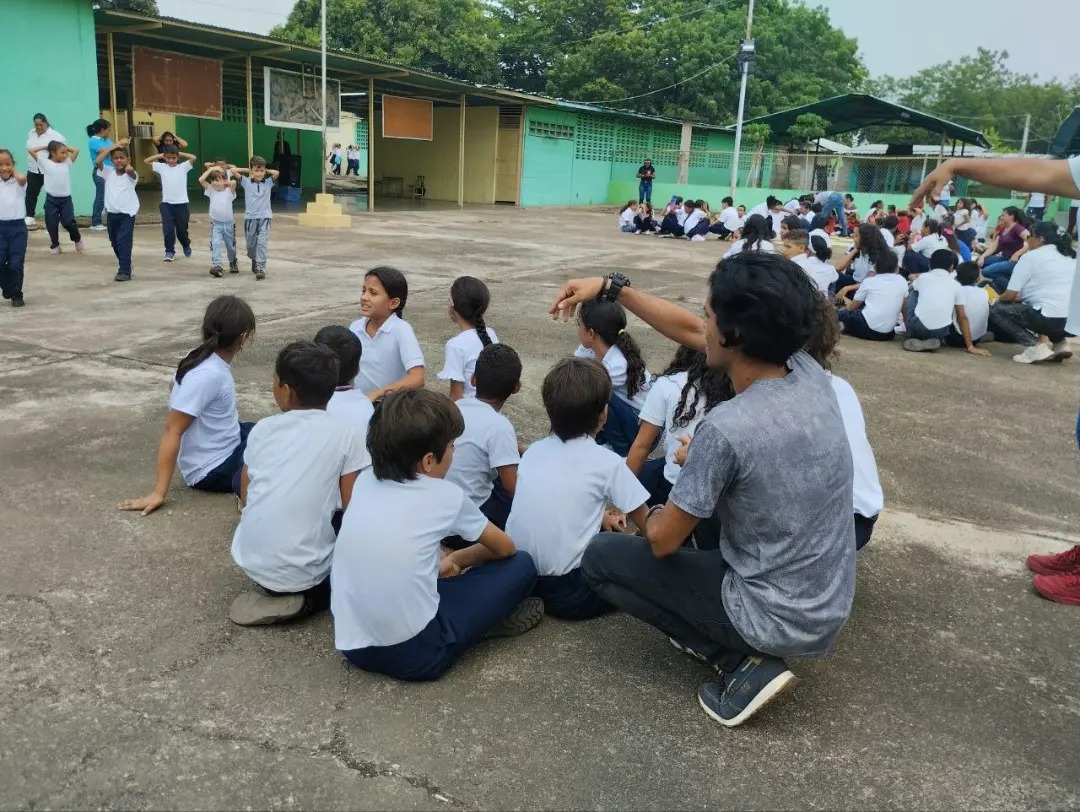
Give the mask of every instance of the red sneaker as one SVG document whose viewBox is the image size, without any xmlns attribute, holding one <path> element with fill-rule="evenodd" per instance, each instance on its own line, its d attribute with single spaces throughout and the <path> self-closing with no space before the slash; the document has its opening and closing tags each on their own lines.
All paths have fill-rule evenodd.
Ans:
<svg viewBox="0 0 1080 812">
<path fill-rule="evenodd" d="M 1030 555 L 1027 559 L 1027 567 L 1032 571 L 1041 575 L 1080 574 L 1080 545 L 1076 545 L 1070 550 L 1057 554 Z"/>
<path fill-rule="evenodd" d="M 1080 573 L 1074 574 L 1044 575 L 1036 575 L 1033 579 L 1033 585 L 1036 591 L 1046 599 L 1063 604 L 1080 605 Z"/>
</svg>

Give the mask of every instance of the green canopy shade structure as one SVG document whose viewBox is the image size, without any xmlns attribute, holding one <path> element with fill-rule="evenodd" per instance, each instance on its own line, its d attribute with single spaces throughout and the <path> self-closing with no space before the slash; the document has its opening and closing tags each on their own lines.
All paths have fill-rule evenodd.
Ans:
<svg viewBox="0 0 1080 812">
<path fill-rule="evenodd" d="M 1056 134 L 1051 146 L 1052 154 L 1059 156 L 1070 156 L 1080 154 L 1080 105 L 1074 109 L 1061 125 Z"/>
</svg>

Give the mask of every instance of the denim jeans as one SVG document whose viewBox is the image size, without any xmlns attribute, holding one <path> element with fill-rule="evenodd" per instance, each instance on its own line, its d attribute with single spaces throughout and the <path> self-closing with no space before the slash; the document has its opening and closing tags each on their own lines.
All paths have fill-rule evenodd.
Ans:
<svg viewBox="0 0 1080 812">
<path fill-rule="evenodd" d="M 867 323 L 862 310 L 840 310 L 838 316 L 843 327 L 844 334 L 857 338 L 875 341 L 891 341 L 895 336 L 895 332 L 891 330 L 886 333 L 879 332 L 871 328 Z"/>
<path fill-rule="evenodd" d="M 234 221 L 220 221 L 211 220 L 211 266 L 220 268 L 222 264 L 222 246 L 224 246 L 229 263 L 233 264 L 237 261 L 236 246 L 236 229 Z"/>
<path fill-rule="evenodd" d="M 102 224 L 102 213 L 104 209 L 104 191 L 105 183 L 104 179 L 98 175 L 95 167 L 92 177 L 95 188 L 95 195 L 92 208 L 91 226 L 98 226 Z"/>
<path fill-rule="evenodd" d="M 109 238 L 118 262 L 118 274 L 124 276 L 130 276 L 132 272 L 132 250 L 135 216 L 122 213 L 111 213 L 107 213 L 106 220 Z"/>
<path fill-rule="evenodd" d="M 0 221 L 0 290 L 4 299 L 17 299 L 23 296 L 24 264 L 28 238 L 27 227 L 23 219 Z"/>
<path fill-rule="evenodd" d="M 941 328 L 929 329 L 920 321 L 916 313 L 919 296 L 919 292 L 913 290 L 908 294 L 907 315 L 905 322 L 906 331 L 909 337 L 921 340 L 933 339 L 944 340 L 949 334 L 952 327 L 951 323 Z"/>
<path fill-rule="evenodd" d="M 1065 329 L 1066 318 L 1047 318 L 1029 304 L 1021 302 L 997 302 L 990 309 L 989 322 L 996 338 L 1000 341 L 1028 346 L 1037 345 L 1039 335 L 1046 335 L 1052 342 L 1057 343 L 1064 340 L 1067 336 Z"/>
<path fill-rule="evenodd" d="M 652 180 L 641 180 L 639 183 L 639 203 L 651 203 L 652 187 Z"/>
<path fill-rule="evenodd" d="M 847 219 L 844 213 L 844 199 L 842 193 L 834 192 L 827 197 L 823 208 L 823 212 L 826 216 L 831 213 L 836 217 L 836 224 L 839 229 L 842 236 L 849 236 L 850 232 L 848 225 Z"/>
<path fill-rule="evenodd" d="M 1016 263 L 999 254 L 985 258 L 983 266 L 982 275 L 990 281 L 996 291 L 1000 294 L 1006 290 Z"/>
</svg>

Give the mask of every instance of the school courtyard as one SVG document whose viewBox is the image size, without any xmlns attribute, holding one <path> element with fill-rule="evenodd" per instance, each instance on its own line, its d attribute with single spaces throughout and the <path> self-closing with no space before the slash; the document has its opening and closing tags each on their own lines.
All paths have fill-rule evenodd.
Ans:
<svg viewBox="0 0 1080 812">
<path fill-rule="evenodd" d="M 1080 608 L 1052 604 L 1035 595 L 1022 562 L 1028 553 L 1063 550 L 1080 535 L 1080 458 L 1074 437 L 1080 360 L 1027 368 L 1011 362 L 1012 348 L 993 344 L 990 360 L 948 350 L 925 356 L 845 338 L 838 369 L 860 395 L 886 495 L 886 508 L 870 545 L 859 555 L 855 611 L 830 659 L 795 663 L 797 690 L 740 729 L 724 730 L 701 712 L 694 692 L 711 672 L 671 647 L 662 634 L 622 614 L 577 624 L 548 619 L 526 637 L 483 643 L 436 684 L 403 684 L 357 671 L 335 653 L 327 614 L 284 628 L 239 628 L 227 619 L 229 604 L 246 585 L 228 552 L 237 513 L 233 498 L 192 493 L 175 480 L 168 504 L 151 517 L 117 512 L 117 502 L 149 490 L 171 372 L 196 339 L 203 308 L 214 294 L 233 291 L 249 299 L 258 317 L 258 335 L 233 364 L 242 418 L 255 419 L 274 412 L 270 383 L 274 357 L 282 344 L 355 319 L 363 269 L 387 262 L 405 270 L 411 286 L 405 313 L 424 345 L 432 388 L 452 326 L 445 314 L 450 280 L 465 272 L 487 280 L 493 299 L 487 322 L 524 357 L 525 386 L 506 408 L 525 443 L 545 433 L 539 385 L 550 364 L 576 347 L 575 327 L 550 321 L 546 307 L 565 278 L 621 270 L 639 287 L 699 308 L 720 246 L 619 235 L 611 212 L 456 207 L 355 216 L 351 231 L 303 231 L 290 213 L 274 220 L 267 281 L 256 283 L 249 270 L 217 281 L 207 276 L 207 218 L 195 214 L 195 258 L 163 265 L 159 226 L 137 227 L 134 282 L 114 284 L 115 262 L 104 234 L 87 232 L 88 252 L 50 257 L 43 231 L 31 234 L 24 309 L 0 308 L 0 532 L 0 808 L 506 809 L 719 808 L 1065 808 L 1080 805 Z M 631 325 L 654 371 L 663 369 L 673 348 L 638 322 Z"/>
</svg>

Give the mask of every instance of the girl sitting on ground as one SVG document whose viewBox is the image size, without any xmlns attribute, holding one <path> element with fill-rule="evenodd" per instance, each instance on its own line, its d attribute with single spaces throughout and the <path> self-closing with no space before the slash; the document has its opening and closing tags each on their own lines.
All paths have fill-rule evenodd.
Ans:
<svg viewBox="0 0 1080 812">
<path fill-rule="evenodd" d="M 633 233 L 638 230 L 634 224 L 634 220 L 638 210 L 638 202 L 635 200 L 631 200 L 620 209 L 619 216 L 619 228 L 621 232 Z"/>
<path fill-rule="evenodd" d="M 651 234 L 656 233 L 659 229 L 659 225 L 655 220 L 653 216 L 653 208 L 651 203 L 639 204 L 637 212 L 633 219 L 636 233 L 641 234 Z"/>
<path fill-rule="evenodd" d="M 490 294 L 487 286 L 480 280 L 466 275 L 455 280 L 451 286 L 449 311 L 450 319 L 457 325 L 461 332 L 446 342 L 444 367 L 437 377 L 450 382 L 449 396 L 453 401 L 475 396 L 476 390 L 472 382 L 477 359 L 484 347 L 499 341 L 494 331 L 486 327 L 484 316 L 490 302 Z"/>
<path fill-rule="evenodd" d="M 741 231 L 742 236 L 732 244 L 724 254 L 725 259 L 736 255 L 744 251 L 758 251 L 768 253 L 775 252 L 775 248 L 769 238 L 770 228 L 768 221 L 764 216 L 754 214 L 748 217 Z"/>
</svg>

